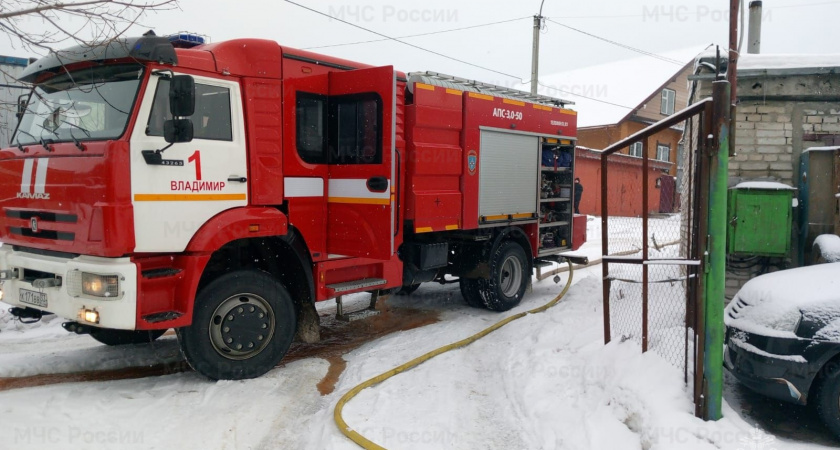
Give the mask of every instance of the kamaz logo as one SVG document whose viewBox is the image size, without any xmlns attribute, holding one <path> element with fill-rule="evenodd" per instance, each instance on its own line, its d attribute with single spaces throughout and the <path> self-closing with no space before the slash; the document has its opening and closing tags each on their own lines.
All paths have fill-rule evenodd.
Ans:
<svg viewBox="0 0 840 450">
<path fill-rule="evenodd" d="M 20 191 L 15 195 L 19 199 L 27 199 L 50 200 L 50 194 L 45 192 L 46 182 L 48 170 L 49 158 L 39 158 L 35 159 L 25 159 L 21 177 Z M 33 171 L 34 173 L 34 183 L 33 180 Z"/>
<path fill-rule="evenodd" d="M 18 192 L 16 197 L 22 199 L 29 199 L 50 200 L 50 193 L 44 193 L 38 192 L 34 193 L 24 192 Z"/>
</svg>

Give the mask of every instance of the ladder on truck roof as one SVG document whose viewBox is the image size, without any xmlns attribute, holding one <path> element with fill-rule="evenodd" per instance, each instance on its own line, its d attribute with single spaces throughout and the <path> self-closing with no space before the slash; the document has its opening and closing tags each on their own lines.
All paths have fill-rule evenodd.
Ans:
<svg viewBox="0 0 840 450">
<path fill-rule="evenodd" d="M 537 94 L 510 88 L 477 81 L 431 71 L 423 72 L 412 72 L 408 74 L 409 80 L 409 89 L 413 89 L 414 82 L 419 82 L 431 85 L 455 89 L 463 91 L 475 92 L 502 97 L 548 105 L 564 107 L 567 105 L 575 105 L 573 101 Z"/>
</svg>

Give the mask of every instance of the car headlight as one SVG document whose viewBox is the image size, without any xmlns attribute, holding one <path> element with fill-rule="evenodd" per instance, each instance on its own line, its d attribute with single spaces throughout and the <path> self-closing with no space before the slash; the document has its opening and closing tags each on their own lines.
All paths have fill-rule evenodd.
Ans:
<svg viewBox="0 0 840 450">
<path fill-rule="evenodd" d="M 77 270 L 68 273 L 68 293 L 74 297 L 80 297 L 82 296 L 106 299 L 117 299 L 122 296 L 121 285 L 121 276 L 110 274 L 98 274 L 83 272 Z"/>
</svg>

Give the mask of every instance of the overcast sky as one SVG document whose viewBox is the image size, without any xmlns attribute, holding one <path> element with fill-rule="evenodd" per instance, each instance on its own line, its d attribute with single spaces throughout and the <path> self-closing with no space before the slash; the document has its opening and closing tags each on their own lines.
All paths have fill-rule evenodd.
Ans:
<svg viewBox="0 0 840 450">
<path fill-rule="evenodd" d="M 540 0 L 499 1 L 427 0 L 421 2 L 365 0 L 344 2 L 315 0 L 304 2 L 307 6 L 366 28 L 394 37 L 441 31 L 515 19 L 505 23 L 420 37 L 404 38 L 406 42 L 511 76 L 504 75 L 432 54 L 392 41 L 329 47 L 311 50 L 375 65 L 393 65 L 403 71 L 431 70 L 511 86 L 519 79 L 526 80 L 530 77 L 532 17 L 540 8 Z M 727 41 L 728 1 L 686 1 L 675 4 L 664 0 L 591 0 L 587 1 L 545 0 L 543 15 L 550 19 L 541 33 L 540 73 L 546 75 L 622 59 L 636 58 L 640 54 L 560 26 L 557 22 L 603 38 L 658 54 Z M 159 35 L 183 30 L 206 34 L 213 42 L 243 37 L 270 38 L 290 47 L 304 48 L 380 39 L 375 35 L 280 0 L 180 0 L 180 9 L 146 15 L 134 35 L 152 27 Z M 840 1 L 816 0 L 765 0 L 762 53 L 840 53 L 836 48 L 840 33 L 835 21 L 840 15 Z M 0 44 L 0 55 L 29 56 L 4 40 Z M 37 21 L 32 26 L 45 26 Z"/>
</svg>

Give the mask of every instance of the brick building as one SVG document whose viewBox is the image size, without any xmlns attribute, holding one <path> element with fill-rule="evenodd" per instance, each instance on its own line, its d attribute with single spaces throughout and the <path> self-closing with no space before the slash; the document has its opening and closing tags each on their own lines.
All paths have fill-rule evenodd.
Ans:
<svg viewBox="0 0 840 450">
<path fill-rule="evenodd" d="M 803 152 L 810 147 L 840 144 L 840 55 L 789 55 L 749 54 L 740 57 L 738 68 L 737 105 L 735 121 L 735 155 L 729 160 L 729 187 L 744 181 L 776 181 L 798 189 L 800 185 L 799 163 Z M 747 280 L 761 273 L 798 264 L 797 252 L 804 247 L 810 248 L 811 242 L 802 242 L 798 226 L 800 210 L 793 206 L 791 230 L 791 251 L 787 258 L 763 258 L 761 264 L 746 270 L 734 264 L 727 271 L 727 297 L 731 298 Z M 710 96 L 714 74 L 708 69 L 700 69 L 700 73 L 690 78 L 696 83 L 697 99 Z M 837 205 L 832 203 L 824 206 L 833 210 Z"/>
</svg>

